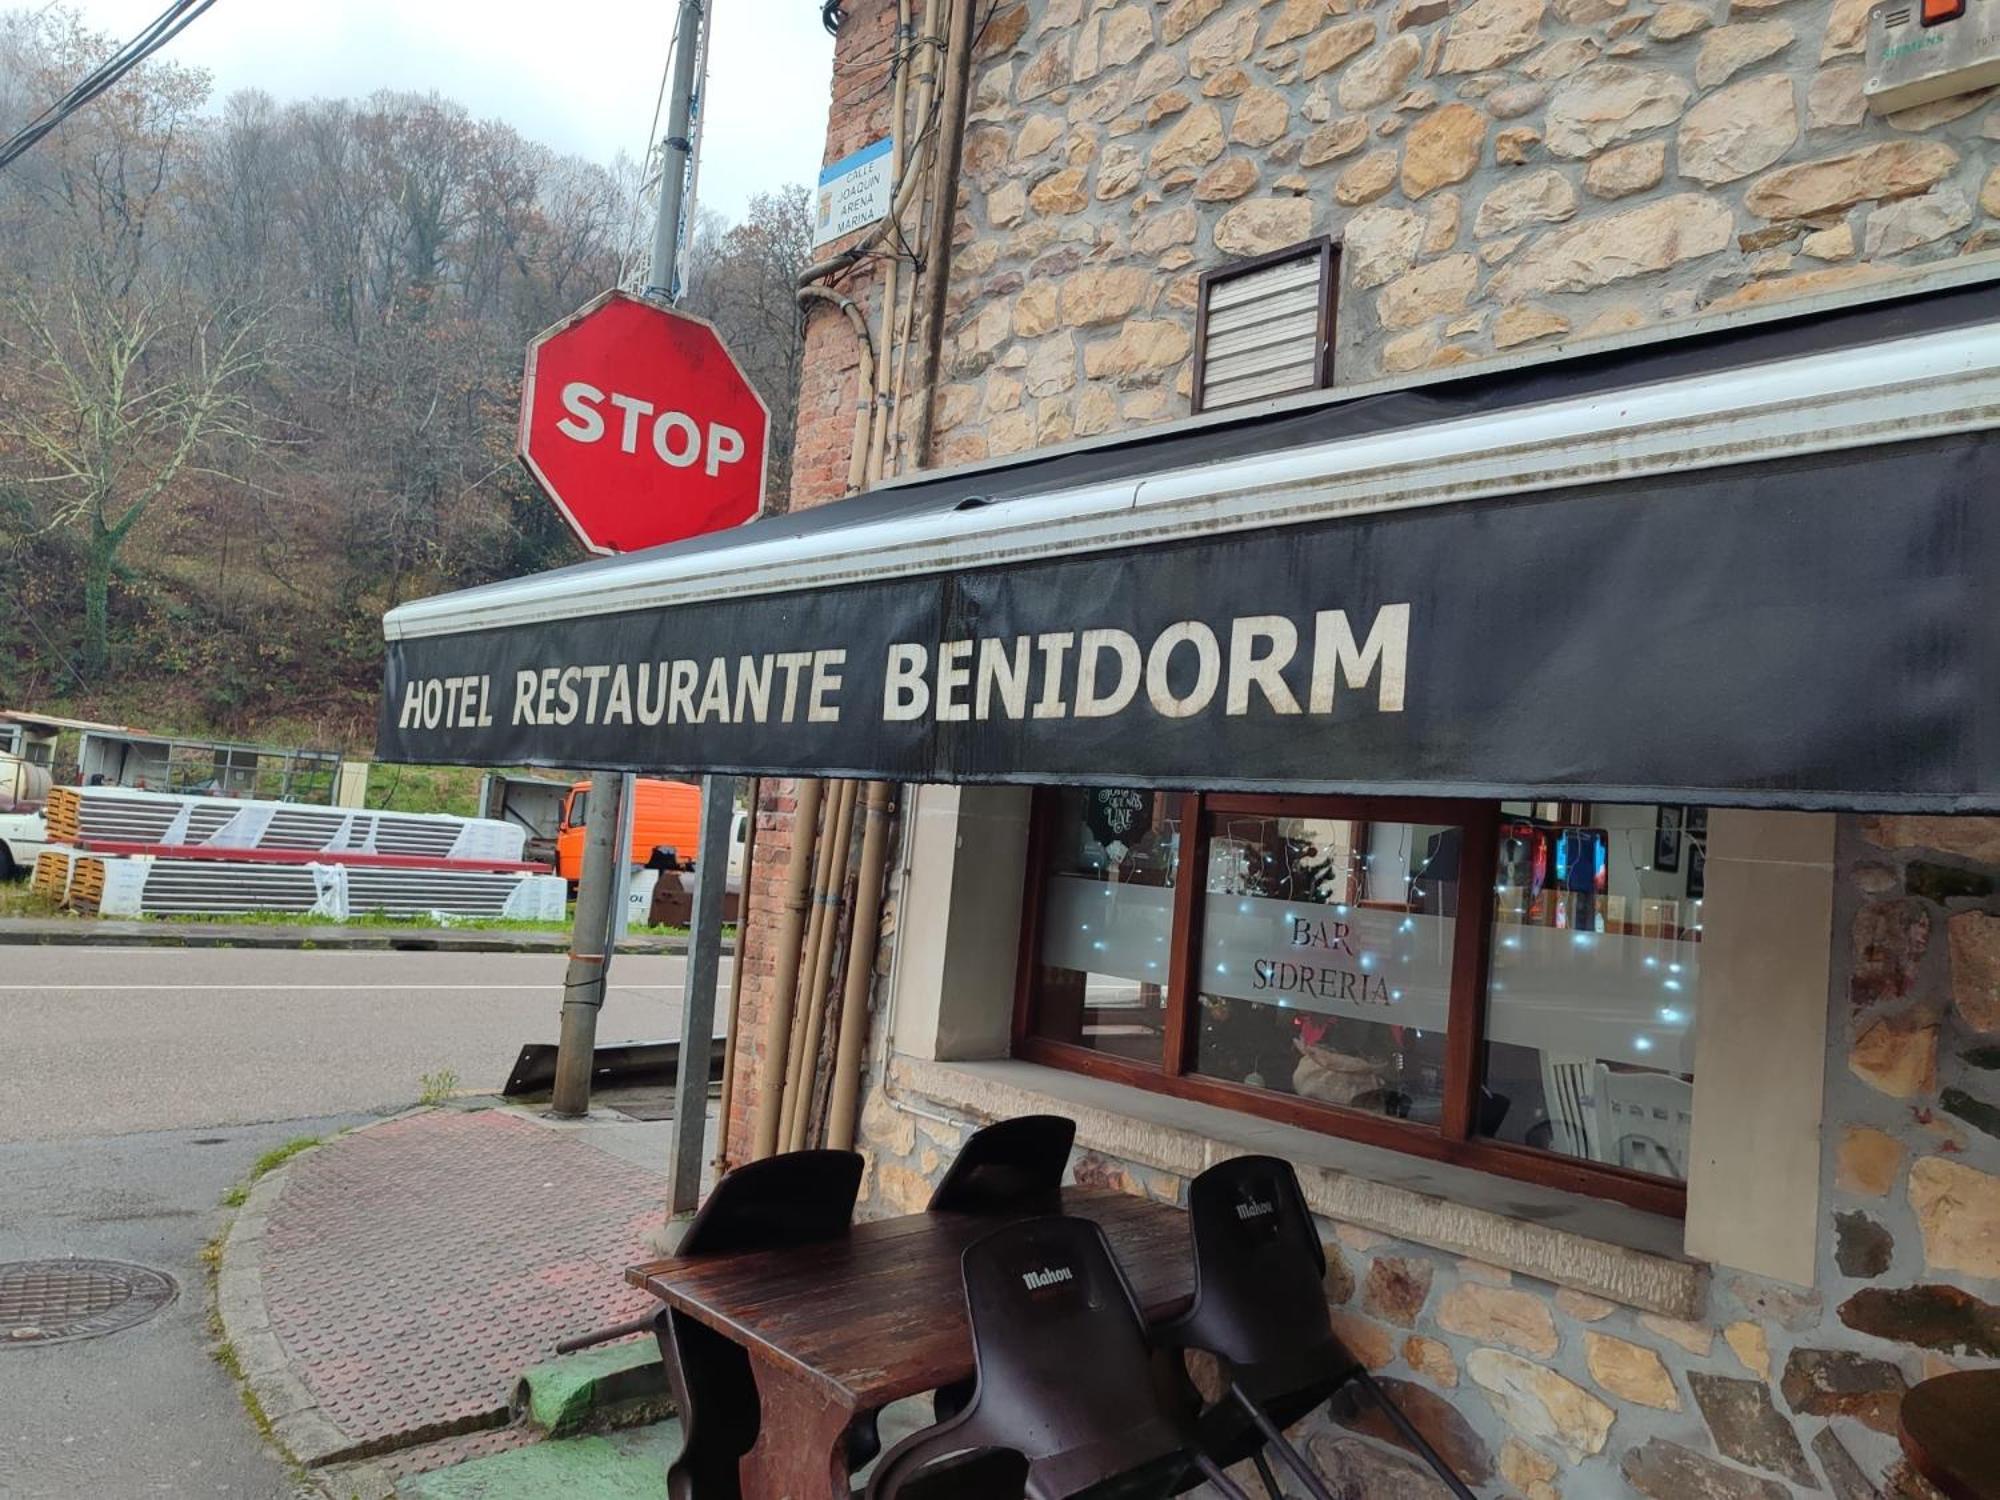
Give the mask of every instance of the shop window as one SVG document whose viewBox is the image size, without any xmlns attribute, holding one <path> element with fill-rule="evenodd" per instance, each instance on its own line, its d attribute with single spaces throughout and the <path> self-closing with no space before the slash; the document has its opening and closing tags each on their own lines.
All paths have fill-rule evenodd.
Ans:
<svg viewBox="0 0 2000 1500">
<path fill-rule="evenodd" d="M 1063 788 L 1038 795 L 1016 1048 L 1020 1055 L 1412 1152 L 1671 1212 L 1684 1211 L 1706 838 L 1705 808 L 1187 794 L 1120 788 Z"/>
<path fill-rule="evenodd" d="M 1201 277 L 1197 318 L 1193 411 L 1202 412 L 1331 386 L 1339 252 L 1331 240 L 1321 239 L 1207 272 Z"/>
<path fill-rule="evenodd" d="M 1594 805 L 1578 811 L 1574 821 L 1535 820 L 1529 806 L 1503 806 L 1485 1024 L 1485 1084 L 1515 1104 L 1492 1128 L 1494 1138 L 1664 1177 L 1685 1179 L 1693 1103 L 1694 1023 L 1698 1004 L 1707 829 L 1706 808 Z"/>
</svg>

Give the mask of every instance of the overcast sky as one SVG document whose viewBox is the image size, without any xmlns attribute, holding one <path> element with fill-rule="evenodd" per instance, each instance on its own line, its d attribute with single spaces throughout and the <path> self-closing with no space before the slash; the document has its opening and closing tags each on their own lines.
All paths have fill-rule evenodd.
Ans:
<svg viewBox="0 0 2000 1500">
<path fill-rule="evenodd" d="M 317 97 L 361 97 L 379 88 L 437 92 L 464 104 L 476 116 L 501 118 L 529 137 L 607 164 L 619 151 L 643 159 L 677 8 L 670 0 L 234 0 L 222 0 L 171 44 L 171 56 L 212 70 L 218 98 L 243 87 L 257 87 L 284 101 Z M 832 46 L 811 0 L 710 0 L 709 104 L 700 177 L 700 200 L 734 220 L 751 194 L 789 182 L 815 183 L 823 144 Z M 72 0 L 92 27 L 129 39 L 160 13 L 165 0 Z"/>
</svg>

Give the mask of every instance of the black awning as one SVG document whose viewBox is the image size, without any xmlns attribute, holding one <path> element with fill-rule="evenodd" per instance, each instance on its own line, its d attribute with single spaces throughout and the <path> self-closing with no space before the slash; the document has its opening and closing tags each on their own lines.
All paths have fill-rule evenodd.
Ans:
<svg viewBox="0 0 2000 1500">
<path fill-rule="evenodd" d="M 1924 810 L 2000 810 L 2000 391 L 1999 290 L 1984 286 L 1191 429 L 895 488 L 700 541 L 425 603 L 392 617 L 379 753 L 397 761 L 862 775 L 914 781 L 1071 782 Z"/>
</svg>

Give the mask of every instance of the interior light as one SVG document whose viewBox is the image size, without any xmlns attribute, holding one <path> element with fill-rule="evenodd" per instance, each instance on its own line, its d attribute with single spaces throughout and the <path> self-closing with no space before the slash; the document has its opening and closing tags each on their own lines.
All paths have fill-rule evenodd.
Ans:
<svg viewBox="0 0 2000 1500">
<path fill-rule="evenodd" d="M 1684 1018 L 1683 1013 L 1675 1007 L 1659 1007 L 1657 1014 L 1659 1019 L 1664 1023 L 1672 1025 L 1680 1023 Z"/>
<path fill-rule="evenodd" d="M 1679 980 L 1672 979 L 1668 979 L 1663 982 L 1663 988 L 1677 992 L 1681 990 L 1682 986 Z"/>
<path fill-rule="evenodd" d="M 1644 1036 L 1639 1036 L 1634 1038 L 1634 1046 L 1635 1050 L 1643 1052 L 1652 1050 L 1653 1044 L 1652 1040 Z"/>
</svg>

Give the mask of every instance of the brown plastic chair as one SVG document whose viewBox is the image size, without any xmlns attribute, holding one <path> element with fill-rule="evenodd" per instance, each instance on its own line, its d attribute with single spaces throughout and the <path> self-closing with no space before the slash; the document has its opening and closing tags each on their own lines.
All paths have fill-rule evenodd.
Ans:
<svg viewBox="0 0 2000 1500">
<path fill-rule="evenodd" d="M 1246 1498 L 1196 1446 L 1191 1410 L 1163 1393 L 1140 1309 L 1098 1225 L 1080 1218 L 1051 1215 L 1008 1224 L 965 1249 L 961 1264 L 977 1369 L 973 1398 L 959 1415 L 907 1438 L 886 1453 L 868 1485 L 867 1500 L 909 1500 L 935 1466 L 973 1451 L 1004 1450 L 1026 1459 L 1028 1500 L 1152 1500 L 1172 1494 L 1196 1470 L 1230 1500 Z"/>
<path fill-rule="evenodd" d="M 652 1322 L 683 1431 L 683 1448 L 667 1469 L 670 1500 L 740 1500 L 739 1463 L 760 1435 L 761 1411 L 754 1375 L 743 1347 L 684 1313 L 664 1307 Z M 681 1258 L 796 1246 L 836 1238 L 848 1233 L 863 1171 L 863 1159 L 852 1151 L 812 1150 L 778 1155 L 745 1165 L 721 1177 L 690 1224 L 677 1253 Z M 872 1421 L 860 1421 L 849 1431 L 849 1461 L 857 1468 L 880 1448 Z"/>
<path fill-rule="evenodd" d="M 927 1211 L 990 1215 L 1055 1212 L 1059 1209 L 1061 1185 L 1074 1140 L 1076 1122 L 1065 1117 L 1043 1114 L 1010 1118 L 984 1126 L 966 1139 L 927 1205 Z M 974 1387 L 970 1380 L 942 1387 L 932 1396 L 935 1419 L 943 1423 L 965 1408 Z"/>
<path fill-rule="evenodd" d="M 1460 1500 L 1475 1498 L 1334 1332 L 1324 1289 L 1325 1255 L 1290 1163 L 1266 1155 L 1223 1161 L 1193 1179 L 1188 1192 L 1196 1291 L 1188 1312 L 1154 1329 L 1155 1340 L 1164 1348 L 1205 1350 L 1219 1361 L 1226 1392 L 1201 1411 L 1197 1426 L 1202 1449 L 1219 1466 L 1253 1459 L 1274 1500 L 1281 1496 L 1263 1453 L 1272 1448 L 1316 1500 L 1334 1500 L 1325 1484 L 1283 1434 L 1286 1429 L 1351 1385 L 1377 1403 L 1401 1436 Z"/>
<path fill-rule="evenodd" d="M 1050 1212 L 1055 1208 L 1075 1136 L 1075 1121 L 1059 1116 L 1042 1114 L 1011 1118 L 985 1126 L 967 1138 L 926 1206 L 929 1212 L 989 1214 L 1033 1209 Z"/>
</svg>

